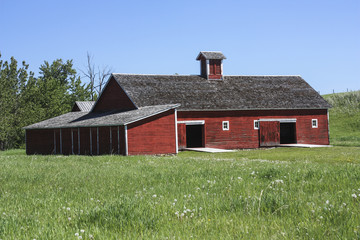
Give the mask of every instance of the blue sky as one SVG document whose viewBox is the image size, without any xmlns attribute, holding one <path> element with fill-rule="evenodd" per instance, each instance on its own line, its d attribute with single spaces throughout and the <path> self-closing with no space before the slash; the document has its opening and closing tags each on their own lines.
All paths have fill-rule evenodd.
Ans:
<svg viewBox="0 0 360 240">
<path fill-rule="evenodd" d="M 189 0 L 175 1 L 171 0 L 163 1 L 112 1 L 108 0 L 96 1 L 48 1 L 32 1 L 0 0 L 0 50 L 3 60 L 14 56 L 20 63 L 23 59 L 30 65 L 30 69 L 38 74 L 38 68 L 45 60 L 51 62 L 58 58 L 73 59 L 75 69 L 84 69 L 86 64 L 86 55 L 89 51 L 94 57 L 94 62 L 100 66 L 110 66 L 116 73 L 165 74 L 199 74 L 199 64 L 195 59 L 199 51 L 217 50 L 223 52 L 227 58 L 224 62 L 224 75 L 300 75 L 321 94 L 360 89 L 360 0 L 324 1 L 293 0 L 215 1 Z"/>
</svg>

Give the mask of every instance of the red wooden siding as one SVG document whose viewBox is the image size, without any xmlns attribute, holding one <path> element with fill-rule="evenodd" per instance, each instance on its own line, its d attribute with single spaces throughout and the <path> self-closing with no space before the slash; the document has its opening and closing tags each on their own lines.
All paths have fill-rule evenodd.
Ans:
<svg viewBox="0 0 360 240">
<path fill-rule="evenodd" d="M 262 121 L 260 124 L 259 135 L 260 133 L 260 145 L 261 147 L 266 146 L 276 146 L 280 144 L 280 122 L 278 121 Z"/>
<path fill-rule="evenodd" d="M 54 146 L 53 141 L 54 143 L 54 134 L 52 129 L 40 130 L 35 129 L 33 130 L 26 130 L 26 153 L 29 154 L 52 154 L 54 149 L 53 146 Z"/>
<path fill-rule="evenodd" d="M 103 112 L 115 110 L 127 110 L 136 109 L 136 107 L 126 94 L 124 91 L 115 80 L 114 78 L 111 78 L 108 83 L 97 102 L 93 110 L 95 112 Z"/>
<path fill-rule="evenodd" d="M 178 143 L 179 149 L 183 149 L 186 148 L 186 125 L 182 123 L 180 124 L 178 124 Z"/>
<path fill-rule="evenodd" d="M 140 121 L 135 123 L 130 124 L 127 131 L 128 141 L 128 155 L 147 154 L 165 154 L 176 153 L 176 146 L 175 123 L 175 117 L 174 110 L 169 110 L 169 111 Z"/>
<path fill-rule="evenodd" d="M 80 128 L 80 154 L 83 155 L 89 155 L 90 153 L 90 132 L 89 128 Z"/>
<path fill-rule="evenodd" d="M 209 65 L 210 70 L 209 75 L 209 79 L 220 79 L 222 78 L 221 71 L 221 60 L 209 60 L 209 63 L 210 67 Z"/>
<path fill-rule="evenodd" d="M 254 111 L 250 110 L 246 111 L 218 111 L 214 112 L 206 111 L 178 111 L 178 121 L 195 120 L 205 120 L 205 146 L 210 147 L 230 149 L 243 148 L 257 148 L 260 146 L 259 141 L 259 130 L 254 130 L 254 120 L 264 119 L 268 118 L 273 119 L 296 118 L 296 142 L 306 144 L 329 144 L 327 116 L 327 109 L 321 110 L 264 110 Z M 184 131 L 182 131 L 180 126 L 178 131 L 179 139 L 179 147 L 186 145 L 181 139 L 186 138 Z M 230 130 L 226 131 L 222 131 L 222 121 L 229 121 L 229 126 Z M 318 119 L 318 128 L 311 128 L 311 119 Z"/>
</svg>

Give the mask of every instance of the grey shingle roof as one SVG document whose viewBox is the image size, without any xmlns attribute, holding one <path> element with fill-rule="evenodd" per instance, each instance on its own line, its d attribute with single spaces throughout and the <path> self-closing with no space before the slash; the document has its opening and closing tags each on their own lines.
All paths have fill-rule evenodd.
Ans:
<svg viewBox="0 0 360 240">
<path fill-rule="evenodd" d="M 159 114 L 168 110 L 173 109 L 179 106 L 178 104 L 170 104 L 168 105 L 163 105 L 140 107 L 139 109 L 123 112 L 113 113 L 115 112 L 100 113 L 78 112 L 70 112 L 47 120 L 27 126 L 23 129 L 41 129 L 64 128 L 87 127 L 112 126 L 125 125 Z"/>
<path fill-rule="evenodd" d="M 226 59 L 226 57 L 224 56 L 222 52 L 216 51 L 201 51 L 197 57 L 196 60 L 200 60 L 200 57 L 203 56 L 204 56 L 206 60 L 211 59 Z"/>
<path fill-rule="evenodd" d="M 73 107 L 73 112 L 76 107 L 81 111 L 85 112 L 89 112 L 94 104 L 96 102 L 94 101 L 76 101 Z"/>
<path fill-rule="evenodd" d="M 139 107 L 154 105 L 181 103 L 179 110 L 239 110 L 262 109 L 325 109 L 331 107 L 310 85 L 299 76 L 224 76 L 224 80 L 208 80 L 200 76 L 194 75 L 155 75 L 114 74 L 112 75 L 127 93 L 134 103 Z"/>
</svg>

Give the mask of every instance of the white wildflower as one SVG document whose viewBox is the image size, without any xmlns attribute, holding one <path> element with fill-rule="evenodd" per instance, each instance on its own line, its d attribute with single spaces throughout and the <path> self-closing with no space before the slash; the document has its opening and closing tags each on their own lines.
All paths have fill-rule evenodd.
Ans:
<svg viewBox="0 0 360 240">
<path fill-rule="evenodd" d="M 173 205 L 174 206 L 175 206 L 175 202 L 171 204 Z"/>
<path fill-rule="evenodd" d="M 78 237 L 79 235 L 79 233 L 75 233 L 75 236 Z"/>
<path fill-rule="evenodd" d="M 68 220 L 71 221 L 71 217 L 68 217 Z"/>
<path fill-rule="evenodd" d="M 176 213 L 175 211 L 175 215 L 179 215 L 179 214 L 178 210 Z"/>
<path fill-rule="evenodd" d="M 202 207 L 199 207 L 200 212 L 202 209 Z"/>
<path fill-rule="evenodd" d="M 93 235 L 89 234 L 89 238 L 92 239 L 93 239 Z"/>
<path fill-rule="evenodd" d="M 82 239 L 82 236 L 78 236 L 78 239 Z"/>
<path fill-rule="evenodd" d="M 238 180 L 242 180 L 242 178 L 240 177 L 238 177 Z"/>
<path fill-rule="evenodd" d="M 327 199 L 326 204 L 329 204 L 329 200 L 328 201 Z"/>
<path fill-rule="evenodd" d="M 174 202 L 177 202 L 177 199 L 174 199 Z"/>
<path fill-rule="evenodd" d="M 255 171 L 254 170 L 251 174 L 251 175 L 255 175 Z"/>
<path fill-rule="evenodd" d="M 69 211 L 71 210 L 70 207 L 65 208 Z"/>
<path fill-rule="evenodd" d="M 285 182 L 283 180 L 279 179 L 274 181 L 275 183 L 279 183 L 283 184 Z"/>
<path fill-rule="evenodd" d="M 92 201 L 95 199 L 91 198 L 89 199 Z"/>
<path fill-rule="evenodd" d="M 348 204 L 344 203 L 343 202 L 343 206 L 346 206 Z"/>
<path fill-rule="evenodd" d="M 183 217 L 184 215 L 184 213 L 180 213 L 182 214 L 179 216 Z"/>
<path fill-rule="evenodd" d="M 158 196 L 155 194 L 151 197 L 156 198 Z"/>
<path fill-rule="evenodd" d="M 352 195 L 353 198 L 357 198 L 357 196 L 354 192 Z"/>
<path fill-rule="evenodd" d="M 80 232 L 83 233 L 86 231 L 83 229 L 81 229 Z"/>
</svg>

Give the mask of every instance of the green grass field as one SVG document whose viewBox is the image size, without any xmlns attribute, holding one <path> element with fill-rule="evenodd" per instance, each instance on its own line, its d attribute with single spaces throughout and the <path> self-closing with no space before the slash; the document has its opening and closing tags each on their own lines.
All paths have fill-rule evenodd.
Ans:
<svg viewBox="0 0 360 240">
<path fill-rule="evenodd" d="M 182 152 L 176 156 L 134 156 L 130 157 L 112 156 L 26 156 L 22 150 L 0 152 L 0 239 L 85 239 L 134 239 L 138 238 L 151 239 L 276 239 L 291 238 L 322 239 L 326 238 L 359 239 L 360 232 L 360 147 L 333 147 L 308 149 L 282 148 L 262 150 L 245 150 L 232 153 L 210 154 L 191 152 Z"/>
<path fill-rule="evenodd" d="M 210 154 L 191 152 L 182 152 L 175 156 L 133 156 L 129 157 L 117 156 L 26 156 L 24 150 L 11 150 L 0 153 L 0 239 L 360 239 L 360 117 L 359 92 L 324 96 L 335 107 L 330 110 L 330 138 L 333 148 L 315 148 L 311 149 L 285 148 L 242 150 L 232 153 Z"/>
<path fill-rule="evenodd" d="M 360 147 L 360 91 L 352 91 L 354 92 L 340 93 L 330 94 L 322 96 L 330 103 L 334 107 L 329 111 L 330 115 L 329 121 L 330 125 L 330 141 L 332 145 L 343 146 L 356 146 Z"/>
</svg>

